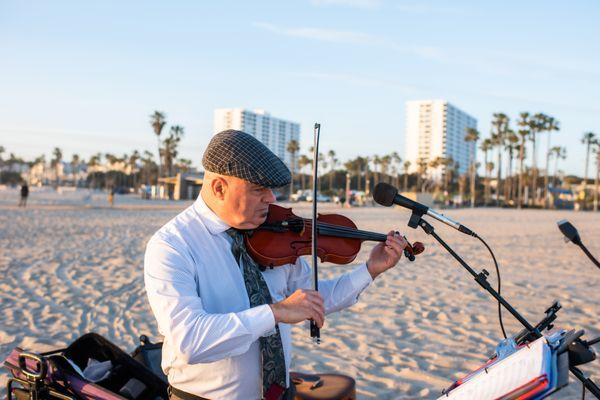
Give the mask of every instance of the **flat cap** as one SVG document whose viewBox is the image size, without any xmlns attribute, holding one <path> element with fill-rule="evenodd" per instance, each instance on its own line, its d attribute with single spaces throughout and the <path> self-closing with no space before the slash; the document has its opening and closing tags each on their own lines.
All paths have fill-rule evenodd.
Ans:
<svg viewBox="0 0 600 400">
<path fill-rule="evenodd" d="M 251 135 L 241 131 L 233 130 L 226 130 L 216 134 L 209 143 L 203 155 L 202 164 L 206 170 L 223 175 L 234 176 L 264 187 L 271 188 L 283 187 L 291 182 L 291 173 L 285 164 L 270 150 L 262 143 Z"/>
</svg>

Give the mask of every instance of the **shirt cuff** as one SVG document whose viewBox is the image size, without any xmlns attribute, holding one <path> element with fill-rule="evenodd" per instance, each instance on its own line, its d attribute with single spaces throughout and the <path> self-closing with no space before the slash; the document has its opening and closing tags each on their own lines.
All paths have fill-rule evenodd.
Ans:
<svg viewBox="0 0 600 400">
<path fill-rule="evenodd" d="M 275 329 L 275 319 L 271 307 L 267 304 L 253 307 L 244 312 L 244 317 L 248 323 L 247 326 L 251 327 L 250 329 L 255 340 L 262 336 L 266 336 Z"/>
<path fill-rule="evenodd" d="M 365 289 L 373 280 L 367 268 L 366 262 L 356 268 L 351 272 L 349 274 L 350 280 L 352 285 L 355 290 L 359 292 Z"/>
</svg>

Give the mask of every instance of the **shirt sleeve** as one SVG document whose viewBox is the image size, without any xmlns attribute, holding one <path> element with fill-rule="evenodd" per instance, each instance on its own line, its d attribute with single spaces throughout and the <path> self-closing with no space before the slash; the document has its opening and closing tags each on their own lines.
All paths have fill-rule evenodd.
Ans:
<svg viewBox="0 0 600 400">
<path fill-rule="evenodd" d="M 155 237 L 147 245 L 144 262 L 144 277 L 146 290 L 150 305 L 158 324 L 159 331 L 187 364 L 207 363 L 245 353 L 259 337 L 274 329 L 275 321 L 270 305 L 262 305 L 239 312 L 222 314 L 213 314 L 205 312 L 201 297 L 197 294 L 193 262 L 186 252 L 179 249 L 163 240 Z"/>
<path fill-rule="evenodd" d="M 341 275 L 333 279 L 325 280 L 319 280 L 319 291 L 324 299 L 325 311 L 326 314 L 338 311 L 351 306 L 357 302 L 360 294 L 372 281 L 372 278 L 364 262 L 353 270 L 347 273 Z M 288 296 L 296 290 L 300 288 L 309 289 L 313 287 L 313 278 L 312 269 L 302 257 L 299 257 L 295 265 L 290 270 L 290 274 L 288 280 Z"/>
</svg>

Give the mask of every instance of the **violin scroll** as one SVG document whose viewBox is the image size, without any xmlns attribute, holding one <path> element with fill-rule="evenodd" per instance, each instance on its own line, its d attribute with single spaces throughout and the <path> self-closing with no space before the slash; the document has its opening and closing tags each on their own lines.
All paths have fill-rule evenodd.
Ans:
<svg viewBox="0 0 600 400">
<path fill-rule="evenodd" d="M 419 242 L 415 242 L 411 245 L 408 241 L 404 235 L 404 239 L 407 240 L 407 245 L 404 250 L 404 254 L 407 259 L 412 262 L 415 261 L 415 256 L 424 252 L 425 248 L 423 243 Z"/>
</svg>

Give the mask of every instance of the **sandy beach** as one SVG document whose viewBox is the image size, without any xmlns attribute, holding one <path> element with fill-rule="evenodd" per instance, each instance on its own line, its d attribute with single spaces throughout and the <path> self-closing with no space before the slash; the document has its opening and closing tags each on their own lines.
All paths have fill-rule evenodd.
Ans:
<svg viewBox="0 0 600 400">
<path fill-rule="evenodd" d="M 109 207 L 104 192 L 91 194 L 86 190 L 57 192 L 33 188 L 27 209 L 17 209 L 18 194 L 15 189 L 0 190 L 0 336 L 0 358 L 4 359 L 14 346 L 41 351 L 64 346 L 86 332 L 96 331 L 129 352 L 135 347 L 140 333 L 159 340 L 155 321 L 147 302 L 143 282 L 143 256 L 146 242 L 157 229 L 191 202 L 144 201 L 132 196 L 117 196 L 114 209 Z M 358 304 L 348 310 L 328 316 L 322 332 L 323 342 L 319 347 L 311 343 L 307 326 L 299 325 L 294 328 L 295 356 L 292 369 L 305 372 L 339 372 L 353 376 L 357 381 L 358 396 L 362 399 L 409 399 L 436 398 L 444 387 L 485 361 L 501 337 L 496 304 L 450 256 L 430 236 L 406 226 L 409 214 L 406 210 L 377 207 L 345 209 L 325 203 L 320 212 L 339 212 L 352 218 L 361 229 L 379 232 L 400 229 L 411 241 L 422 240 L 427 250 L 412 263 L 403 259 L 397 267 L 378 278 L 363 294 Z M 504 296 L 531 322 L 537 322 L 555 299 L 562 303 L 557 327 L 585 329 L 588 338 L 600 336 L 600 291 L 600 272 L 573 244 L 565 244 L 556 224 L 559 219 L 569 219 L 578 229 L 591 252 L 600 257 L 600 214 L 560 211 L 489 209 L 463 209 L 443 211 L 480 234 L 494 250 L 500 264 Z M 486 268 L 491 273 L 490 280 L 496 282 L 493 263 L 485 247 L 477 241 L 431 220 L 442 237 L 476 269 Z M 581 385 L 571 379 L 571 385 L 550 398 L 571 399 L 581 395 Z M 322 278 L 333 277 L 353 267 L 324 264 L 321 270 Z M 583 367 L 600 384 L 600 365 L 598 361 Z M 521 327 L 505 312 L 504 322 L 508 333 L 516 333 Z M 365 243 L 355 263 L 365 261 L 373 243 Z M 0 372 L 0 396 L 5 397 L 6 370 Z M 300 214 L 309 215 L 309 204 L 294 205 Z"/>
</svg>

